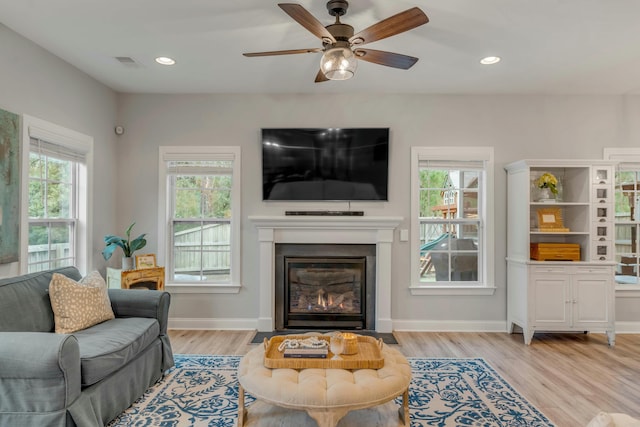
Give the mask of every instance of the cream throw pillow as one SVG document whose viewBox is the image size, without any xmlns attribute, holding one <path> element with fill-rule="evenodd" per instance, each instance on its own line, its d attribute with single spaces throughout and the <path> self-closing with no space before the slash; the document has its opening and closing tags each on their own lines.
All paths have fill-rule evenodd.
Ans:
<svg viewBox="0 0 640 427">
<path fill-rule="evenodd" d="M 55 333 L 67 334 L 75 332 L 114 318 L 114 315 L 108 295 L 106 283 L 98 271 L 93 271 L 78 282 L 58 273 L 53 274 L 49 287 L 49 294 L 54 315 Z"/>
</svg>

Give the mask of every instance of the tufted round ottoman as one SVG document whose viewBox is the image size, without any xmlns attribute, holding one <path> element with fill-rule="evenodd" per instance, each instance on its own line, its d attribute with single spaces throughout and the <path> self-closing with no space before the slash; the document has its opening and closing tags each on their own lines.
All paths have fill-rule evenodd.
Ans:
<svg viewBox="0 0 640 427">
<path fill-rule="evenodd" d="M 319 427 L 335 427 L 341 418 L 352 410 L 367 408 L 385 403 L 403 394 L 403 403 L 399 411 L 400 419 L 407 426 L 409 422 L 408 389 L 411 378 L 411 369 L 406 358 L 398 351 L 386 345 L 382 346 L 381 352 L 384 359 L 384 366 L 379 369 L 358 369 L 354 370 L 309 368 L 305 369 L 293 369 L 283 368 L 271 369 L 264 366 L 264 346 L 260 345 L 248 352 L 241 360 L 238 368 L 239 392 L 239 403 L 238 426 L 242 427 L 246 418 L 246 410 L 244 404 L 244 391 L 248 392 L 257 399 L 280 407 L 304 410 L 316 421 Z"/>
</svg>

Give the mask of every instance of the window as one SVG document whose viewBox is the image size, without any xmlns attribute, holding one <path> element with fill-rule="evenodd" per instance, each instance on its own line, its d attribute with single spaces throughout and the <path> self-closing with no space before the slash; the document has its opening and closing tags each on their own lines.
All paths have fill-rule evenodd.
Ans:
<svg viewBox="0 0 640 427">
<path fill-rule="evenodd" d="M 492 200 L 493 180 L 493 147 L 412 147 L 412 282 L 411 289 L 413 294 L 489 294 L 493 292 L 493 230 Z"/>
<path fill-rule="evenodd" d="M 167 270 L 167 284 L 187 292 L 207 286 L 220 292 L 235 292 L 239 291 L 240 217 L 240 149 L 236 147 L 160 147 L 160 198 L 164 214 L 159 223 L 162 228 L 158 236 L 166 236 L 166 240 L 159 243 L 164 252 L 161 256 Z"/>
<path fill-rule="evenodd" d="M 614 245 L 616 264 L 615 280 L 618 286 L 637 287 L 640 283 L 640 161 L 640 149 L 634 148 L 606 148 L 604 151 L 606 160 L 615 160 L 619 162 L 615 174 L 615 214 Z"/>
<path fill-rule="evenodd" d="M 66 266 L 77 266 L 82 273 L 88 271 L 90 258 L 88 252 L 90 240 L 88 211 L 89 183 L 89 168 L 91 164 L 93 142 L 92 138 L 29 116 L 23 116 L 23 146 L 28 147 L 23 153 L 23 194 L 25 194 L 23 206 L 23 224 L 27 224 L 27 232 L 22 234 L 22 256 L 21 271 L 26 272 L 34 272 Z"/>
</svg>

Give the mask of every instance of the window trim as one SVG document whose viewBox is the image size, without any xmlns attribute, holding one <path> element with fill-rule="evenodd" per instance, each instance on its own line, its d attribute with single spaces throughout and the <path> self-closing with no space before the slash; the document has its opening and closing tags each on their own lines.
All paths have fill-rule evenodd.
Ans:
<svg viewBox="0 0 640 427">
<path fill-rule="evenodd" d="M 84 161 L 78 163 L 78 196 L 77 205 L 78 215 L 75 244 L 76 261 L 75 265 L 83 276 L 92 269 L 91 244 L 92 240 L 93 174 L 94 141 L 93 137 L 78 132 L 28 115 L 22 115 L 22 147 L 21 158 L 22 162 L 21 183 L 21 229 L 20 233 L 21 253 L 20 272 L 25 275 L 28 270 L 28 226 L 29 222 L 28 211 L 29 159 L 31 139 L 35 138 L 64 147 L 64 148 L 84 155 Z"/>
<path fill-rule="evenodd" d="M 615 161 L 619 163 L 636 163 L 640 164 L 640 148 L 632 147 L 628 147 L 624 148 L 620 147 L 605 147 L 603 150 L 603 159 Z M 636 285 L 630 284 L 616 284 L 615 287 L 616 298 L 635 298 L 640 297 L 640 284 Z M 617 171 L 617 165 L 616 169 L 615 174 Z M 614 254 L 615 252 L 615 246 L 614 248 Z"/>
<path fill-rule="evenodd" d="M 412 295 L 493 295 L 495 291 L 494 210 L 494 147 L 430 147 L 412 146 L 411 151 L 411 208 L 410 267 L 411 271 L 409 288 Z M 482 273 L 483 277 L 478 277 L 478 285 L 440 285 L 425 284 L 419 280 L 419 238 L 418 234 L 420 209 L 419 198 L 420 181 L 419 179 L 420 161 L 429 160 L 449 160 L 454 159 L 462 161 L 484 161 L 485 180 L 484 197 L 481 207 L 486 217 L 480 226 L 484 225 L 481 257 L 483 264 Z"/>
<path fill-rule="evenodd" d="M 232 213 L 231 224 L 231 278 L 230 283 L 222 284 L 211 283 L 195 284 L 191 283 L 187 284 L 174 282 L 165 282 L 165 288 L 174 293 L 239 293 L 241 286 L 241 211 L 240 179 L 241 175 L 241 148 L 237 146 L 160 146 L 159 151 L 159 191 L 158 198 L 159 204 L 158 215 L 158 261 L 160 265 L 166 264 L 170 258 L 168 245 L 170 241 L 169 234 L 170 230 L 169 223 L 171 216 L 171 207 L 169 202 L 170 192 L 166 162 L 170 160 L 200 160 L 208 158 L 213 160 L 215 156 L 233 156 L 232 187 L 231 191 L 232 195 L 231 208 Z"/>
</svg>

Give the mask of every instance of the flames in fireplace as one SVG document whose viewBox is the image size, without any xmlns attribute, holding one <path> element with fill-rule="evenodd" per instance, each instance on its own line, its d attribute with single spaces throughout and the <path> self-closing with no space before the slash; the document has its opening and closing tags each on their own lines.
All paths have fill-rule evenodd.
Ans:
<svg viewBox="0 0 640 427">
<path fill-rule="evenodd" d="M 284 326 L 288 328 L 293 327 L 343 327 L 358 328 L 363 328 L 365 321 L 365 306 L 364 302 L 366 283 L 366 257 L 285 257 L 285 274 L 286 280 L 284 296 Z"/>
<path fill-rule="evenodd" d="M 361 306 L 360 292 L 362 284 L 362 272 L 360 268 L 354 268 L 348 265 L 327 265 L 321 268 L 316 267 L 308 268 L 303 266 L 299 267 L 292 266 L 289 270 L 290 276 L 290 296 L 289 301 L 291 313 L 359 313 Z"/>
</svg>

